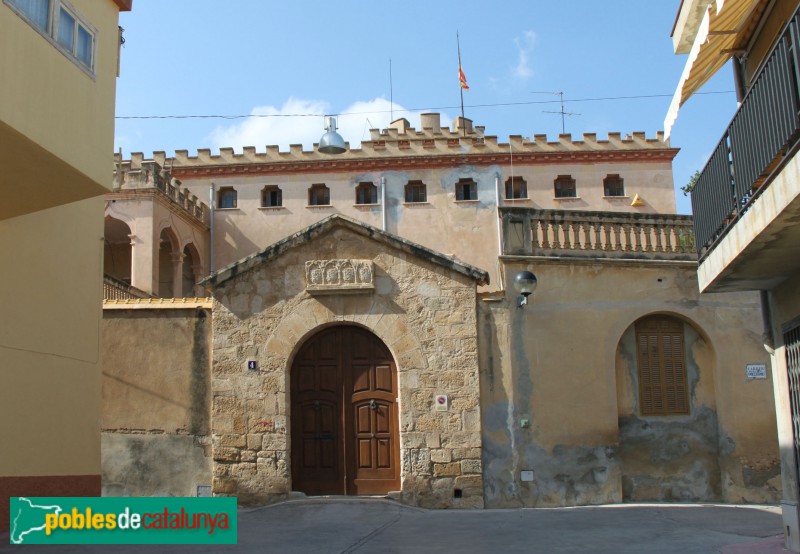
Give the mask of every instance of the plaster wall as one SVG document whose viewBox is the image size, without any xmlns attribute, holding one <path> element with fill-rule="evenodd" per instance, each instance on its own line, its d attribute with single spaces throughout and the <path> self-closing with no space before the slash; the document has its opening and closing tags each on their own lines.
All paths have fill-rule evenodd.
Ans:
<svg viewBox="0 0 800 554">
<path fill-rule="evenodd" d="M 8 194 L 14 194 L 12 184 L 18 188 L 20 181 L 30 182 L 30 186 L 21 187 L 25 194 L 15 206 L 0 209 L 0 216 L 15 215 L 85 198 L 106 192 L 111 186 L 109 171 L 112 155 L 116 77 L 118 54 L 118 6 L 110 0 L 74 0 L 69 3 L 96 30 L 95 67 L 93 74 L 86 72 L 10 8 L 6 2 L 0 3 L 0 51 L 7 53 L 0 62 L 0 135 L 5 153 L 0 156 L 8 182 L 2 177 L 0 184 L 9 186 Z M 61 183 L 60 187 L 51 187 L 51 183 Z"/>
<path fill-rule="evenodd" d="M 744 363 L 765 363 L 767 356 L 761 345 L 761 320 L 755 293 L 698 295 L 693 264 L 581 263 L 538 260 L 535 265 L 521 259 L 506 262 L 505 275 L 512 276 L 522 269 L 534 269 L 540 284 L 525 309 L 515 308 L 515 294 L 481 296 L 479 324 L 486 506 L 553 506 L 620 502 L 628 497 L 643 500 L 678 500 L 686 493 L 700 500 L 776 502 L 780 485 L 771 380 L 746 380 Z M 655 313 L 669 314 L 686 321 L 687 361 L 692 382 L 691 413 L 688 417 L 656 418 L 639 416 L 632 373 L 631 327 L 638 318 Z M 666 475 L 670 469 L 695 467 L 699 470 L 688 475 L 686 484 L 646 481 L 645 474 L 651 471 Z M 533 471 L 533 481 L 522 481 L 522 471 Z M 658 439 L 669 439 L 662 448 Z"/>
<path fill-rule="evenodd" d="M 475 280 L 423 257 L 392 248 L 347 229 L 334 228 L 224 282 L 215 289 L 212 385 L 212 424 L 214 459 L 214 494 L 236 495 L 243 504 L 262 503 L 286 498 L 291 489 L 290 374 L 292 358 L 306 339 L 325 327 L 345 322 L 362 326 L 384 341 L 393 355 L 398 369 L 401 464 L 401 496 L 403 502 L 428 507 L 483 507 L 483 495 L 476 317 Z M 311 296 L 305 292 L 305 262 L 309 259 L 373 259 L 375 291 L 366 294 Z M 449 394 L 451 408 L 446 412 L 433 411 L 434 394 Z M 257 360 L 259 371 L 246 370 L 246 359 Z M 456 487 L 462 491 L 462 498 L 453 497 Z"/>
<path fill-rule="evenodd" d="M 490 272 L 494 281 L 496 276 L 498 241 L 496 229 L 496 183 L 499 175 L 500 204 L 546 209 L 598 210 L 649 213 L 673 213 L 675 209 L 671 164 L 667 162 L 614 163 L 542 165 L 486 166 L 460 165 L 452 168 L 358 173 L 309 173 L 254 177 L 182 178 L 182 185 L 201 198 L 206 198 L 212 181 L 217 187 L 233 187 L 238 193 L 237 209 L 215 209 L 215 268 L 221 268 L 335 213 L 340 213 L 381 228 L 384 207 L 386 211 L 386 230 Z M 380 186 L 382 177 L 386 183 L 386 205 L 357 206 L 355 190 L 359 182 L 371 182 L 378 186 L 378 202 L 381 203 Z M 529 199 L 504 201 L 505 184 L 512 173 L 527 180 Z M 576 180 L 578 198 L 554 199 L 554 179 L 568 173 Z M 409 180 L 420 180 L 427 185 L 427 203 L 405 204 L 404 188 Z M 462 178 L 473 178 L 477 184 L 478 199 L 474 201 L 455 201 L 455 183 Z M 324 183 L 330 188 L 331 206 L 308 206 L 308 189 L 314 183 Z M 619 174 L 624 180 L 626 197 L 603 197 L 603 179 L 609 174 Z M 281 187 L 284 205 L 279 208 L 261 208 L 261 192 L 264 186 Z M 645 207 L 631 207 L 631 200 L 638 193 L 645 203 Z"/>
<path fill-rule="evenodd" d="M 171 308 L 162 304 L 158 309 L 137 309 L 121 306 L 105 309 L 103 313 L 102 445 L 103 495 L 111 496 L 196 496 L 198 485 L 211 486 L 210 397 L 210 357 L 211 323 L 209 311 L 201 308 Z"/>
</svg>

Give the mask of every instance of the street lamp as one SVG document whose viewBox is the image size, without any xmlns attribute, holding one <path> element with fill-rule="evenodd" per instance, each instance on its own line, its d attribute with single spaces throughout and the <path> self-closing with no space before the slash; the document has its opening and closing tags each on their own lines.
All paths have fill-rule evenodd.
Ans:
<svg viewBox="0 0 800 554">
<path fill-rule="evenodd" d="M 515 289 L 520 293 L 517 304 L 517 308 L 521 308 L 528 303 L 528 296 L 532 294 L 536 288 L 538 282 L 536 277 L 531 271 L 519 271 L 514 278 L 513 284 Z"/>
<path fill-rule="evenodd" d="M 326 124 L 325 126 L 326 132 L 321 138 L 319 142 L 318 149 L 319 152 L 329 154 L 340 154 L 346 152 L 346 145 L 343 138 L 336 132 L 337 126 L 335 117 L 329 116 L 325 116 Z"/>
</svg>

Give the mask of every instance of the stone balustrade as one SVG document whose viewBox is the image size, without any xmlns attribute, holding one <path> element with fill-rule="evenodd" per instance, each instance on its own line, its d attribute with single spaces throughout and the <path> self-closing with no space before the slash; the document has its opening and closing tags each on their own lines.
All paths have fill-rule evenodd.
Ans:
<svg viewBox="0 0 800 554">
<path fill-rule="evenodd" d="M 692 217 L 678 214 L 650 214 L 527 209 L 522 208 L 502 208 L 501 212 L 504 230 L 504 255 L 537 256 L 567 258 L 606 258 L 656 260 L 696 261 L 695 244 Z"/>
</svg>

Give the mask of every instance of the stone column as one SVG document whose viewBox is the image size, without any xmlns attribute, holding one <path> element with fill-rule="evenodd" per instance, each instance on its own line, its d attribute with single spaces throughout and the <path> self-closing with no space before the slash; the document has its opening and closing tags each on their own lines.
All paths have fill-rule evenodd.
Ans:
<svg viewBox="0 0 800 554">
<path fill-rule="evenodd" d="M 186 255 L 181 252 L 174 252 L 171 254 L 171 258 L 173 265 L 173 273 L 172 298 L 179 298 L 183 297 L 183 261 Z"/>
</svg>

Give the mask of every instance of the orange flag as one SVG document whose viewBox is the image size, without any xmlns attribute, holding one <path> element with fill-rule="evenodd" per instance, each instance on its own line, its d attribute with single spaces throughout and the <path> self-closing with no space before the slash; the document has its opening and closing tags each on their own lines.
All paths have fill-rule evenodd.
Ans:
<svg viewBox="0 0 800 554">
<path fill-rule="evenodd" d="M 461 88 L 465 90 L 469 90 L 469 87 L 464 73 L 460 65 L 459 66 L 458 70 L 459 74 L 459 80 Z"/>
</svg>

